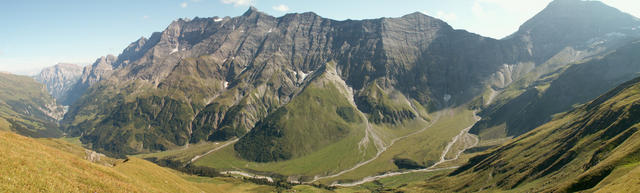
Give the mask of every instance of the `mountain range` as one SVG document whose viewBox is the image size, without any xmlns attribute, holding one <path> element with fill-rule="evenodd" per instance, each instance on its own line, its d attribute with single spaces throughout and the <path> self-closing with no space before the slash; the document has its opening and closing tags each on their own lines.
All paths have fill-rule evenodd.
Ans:
<svg viewBox="0 0 640 193">
<path fill-rule="evenodd" d="M 277 18 L 270 16 L 251 8 L 241 16 L 233 18 L 199 18 L 175 21 L 163 32 L 153 34 L 148 40 L 143 38 L 133 43 L 116 59 L 101 59 L 91 67 L 111 76 L 103 77 L 86 91 L 70 108 L 63 122 L 67 125 L 66 131 L 73 135 L 83 135 L 83 141 L 91 142 L 94 148 L 116 153 L 135 153 L 169 149 L 204 140 L 222 140 L 242 136 L 254 128 L 257 122 L 280 109 L 305 91 L 312 82 L 324 72 L 328 63 L 334 63 L 337 77 L 346 89 L 354 91 L 335 93 L 353 101 L 350 107 L 366 112 L 368 119 L 375 119 L 377 124 L 397 125 L 405 121 L 414 120 L 427 109 L 436 110 L 447 106 L 464 104 L 483 91 L 482 84 L 505 63 L 517 63 L 513 53 L 527 53 L 524 49 L 492 39 L 452 28 L 442 21 L 419 13 L 410 14 L 400 18 L 387 18 L 358 21 L 338 21 L 322 18 L 312 13 L 290 14 Z M 392 102 L 384 97 L 371 96 L 370 89 L 376 89 L 376 94 L 395 95 Z M 90 78 L 81 82 L 80 86 L 93 84 Z M 85 70 L 96 77 L 100 74 Z M 320 148 L 322 144 L 308 144 Z M 114 137 L 125 132 L 126 136 Z M 329 114 L 337 114 L 335 109 Z"/>
<path fill-rule="evenodd" d="M 174 20 L 165 30 L 134 41 L 117 56 L 107 55 L 84 67 L 62 63 L 47 69 L 34 78 L 46 86 L 25 77 L 3 74 L 0 90 L 17 94 L 0 96 L 0 126 L 27 136 L 77 138 L 85 147 L 114 158 L 141 157 L 172 168 L 197 166 L 264 179 L 279 179 L 281 183 L 327 185 L 346 188 L 384 186 L 390 191 L 529 191 L 566 192 L 601 189 L 622 190 L 626 178 L 635 176 L 636 150 L 633 140 L 640 120 L 636 115 L 640 65 L 640 19 L 597 1 L 555 0 L 508 37 L 495 39 L 454 28 L 442 20 L 417 12 L 400 17 L 341 21 L 325 18 L 310 12 L 273 17 L 252 7 L 240 16 L 184 19 Z M 425 171 L 430 174 L 411 183 L 381 182 L 381 177 L 414 175 Z"/>
<path fill-rule="evenodd" d="M 73 135 L 83 135 L 83 141 L 91 143 L 95 149 L 121 154 L 128 154 L 170 149 L 205 140 L 223 140 L 243 136 L 250 131 L 261 131 L 256 123 L 281 109 L 301 94 L 326 67 L 328 63 L 335 63 L 336 74 L 350 92 L 340 92 L 345 98 L 354 100 L 350 107 L 357 109 L 375 124 L 396 127 L 406 121 L 429 118 L 416 116 L 449 107 L 467 104 L 480 95 L 489 95 L 499 101 L 480 112 L 485 119 L 472 130 L 476 135 L 488 130 L 499 136 L 517 136 L 549 120 L 549 116 L 569 109 L 570 105 L 582 103 L 631 77 L 610 75 L 619 79 L 597 89 L 586 95 L 569 95 L 563 104 L 549 107 L 544 96 L 538 104 L 516 104 L 522 98 L 536 96 L 535 89 L 550 85 L 537 81 L 544 78 L 548 82 L 574 63 L 604 54 L 623 46 L 640 35 L 635 29 L 640 23 L 636 18 L 599 2 L 568 0 L 550 2 L 548 7 L 521 26 L 517 32 L 502 40 L 491 39 L 461 30 L 455 30 L 443 21 L 416 12 L 399 18 L 385 18 L 357 21 L 351 20 L 339 21 L 323 18 L 313 13 L 291 14 L 276 18 L 251 8 L 240 17 L 179 19 L 173 22 L 165 31 L 154 33 L 149 39 L 141 38 L 127 47 L 118 57 L 110 56 L 102 57 L 84 71 L 81 79 L 71 90 L 77 99 L 70 108 L 63 122 L 67 126 L 65 131 Z M 524 105 L 531 109 L 517 116 L 500 117 L 516 109 L 523 109 Z M 372 94 L 397 95 L 394 103 Z M 304 144 L 315 147 L 306 151 L 313 151 L 327 144 Z M 558 93 L 549 93 L 550 98 L 557 99 Z M 536 108 L 543 108 L 546 112 L 537 113 Z M 257 151 L 242 148 L 238 146 L 239 151 Z M 307 122 L 303 116 L 295 121 Z M 632 75 L 635 71 L 623 71 Z M 268 139 L 274 136 L 260 136 Z M 271 158 L 263 161 L 276 161 Z M 527 117 L 526 121 L 518 120 Z"/>
<path fill-rule="evenodd" d="M 46 86 L 48 92 L 56 99 L 58 104 L 65 105 L 70 105 L 70 101 L 65 101 L 70 97 L 66 95 L 70 93 L 71 88 L 76 84 L 82 74 L 82 67 L 75 64 L 64 63 L 60 63 L 53 66 L 43 69 L 39 74 L 35 76 L 35 79 Z"/>
</svg>

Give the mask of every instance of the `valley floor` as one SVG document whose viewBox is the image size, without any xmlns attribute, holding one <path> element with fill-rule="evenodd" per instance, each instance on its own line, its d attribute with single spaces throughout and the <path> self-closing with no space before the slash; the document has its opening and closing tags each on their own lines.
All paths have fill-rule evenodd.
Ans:
<svg viewBox="0 0 640 193">
<path fill-rule="evenodd" d="M 422 123 L 423 128 L 396 138 L 381 152 L 376 155 L 375 151 L 368 152 L 371 158 L 359 161 L 353 160 L 339 164 L 342 169 L 328 172 L 320 170 L 317 163 L 330 163 L 334 160 L 345 160 L 342 156 L 351 154 L 344 152 L 334 152 L 338 149 L 326 148 L 317 154 L 282 162 L 258 163 L 246 161 L 238 157 L 233 148 L 236 139 L 223 142 L 192 145 L 188 148 L 151 154 L 137 155 L 144 158 L 154 157 L 158 159 L 173 159 L 185 162 L 191 162 L 196 165 L 214 168 L 225 174 L 262 179 L 273 181 L 272 176 L 286 175 L 291 176 L 287 180 L 294 183 L 305 183 L 324 184 L 339 187 L 343 190 L 351 190 L 355 191 L 375 187 L 381 183 L 389 183 L 383 187 L 401 186 L 414 181 L 424 180 L 436 173 L 448 172 L 465 162 L 474 153 L 465 153 L 466 150 L 475 146 L 480 142 L 477 137 L 468 133 L 472 125 L 479 120 L 473 111 L 461 107 L 453 109 L 447 109 L 433 114 L 434 120 L 430 123 Z M 398 168 L 392 161 L 400 158 L 414 160 L 427 164 L 427 168 L 410 170 Z M 334 156 L 321 156 L 323 151 Z M 310 175 L 317 176 L 313 178 L 299 176 Z"/>
</svg>

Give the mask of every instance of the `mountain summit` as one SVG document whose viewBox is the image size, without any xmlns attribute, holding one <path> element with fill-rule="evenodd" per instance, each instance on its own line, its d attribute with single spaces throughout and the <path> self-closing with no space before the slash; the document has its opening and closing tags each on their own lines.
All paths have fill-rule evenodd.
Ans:
<svg viewBox="0 0 640 193">
<path fill-rule="evenodd" d="M 636 40 L 640 39 L 640 20 L 628 14 L 597 1 L 564 0 L 551 2 L 546 8 L 522 25 L 517 32 L 503 40 L 526 48 L 534 64 L 507 65 L 496 74 L 493 84 L 486 94 L 484 107 L 480 114 L 483 118 L 471 131 L 485 139 L 520 135 L 551 120 L 553 115 L 569 110 L 576 104 L 582 104 L 621 83 L 635 77 L 638 70 L 638 63 L 634 62 L 632 52 L 637 49 Z"/>
<path fill-rule="evenodd" d="M 82 67 L 74 64 L 60 63 L 51 67 L 45 68 L 34 78 L 39 82 L 46 85 L 48 91 L 60 104 L 65 105 L 70 105 L 65 99 L 68 97 L 67 94 L 76 83 L 82 74 Z"/>
<path fill-rule="evenodd" d="M 571 192 L 599 190 L 605 192 L 633 192 L 638 190 L 636 182 L 630 179 L 638 179 L 639 148 L 640 149 L 638 130 L 640 126 L 640 77 L 620 85 L 599 97 L 570 111 L 524 135 L 506 144 L 483 153 L 470 159 L 470 161 L 445 177 L 438 180 L 430 180 L 425 187 L 432 187 L 436 190 L 445 191 L 453 190 L 466 192 L 489 191 L 540 192 Z"/>
<path fill-rule="evenodd" d="M 147 40 L 143 38 L 133 43 L 117 58 L 94 64 L 111 63 L 112 71 L 106 66 L 101 74 L 94 72 L 97 67 L 85 71 L 81 83 L 87 82 L 86 78 L 104 74 L 94 86 L 83 86 L 87 91 L 71 108 L 65 119 L 69 133 L 83 136 L 83 141 L 92 143 L 96 149 L 129 153 L 168 149 L 203 140 L 218 140 L 242 136 L 254 128 L 256 123 L 295 99 L 330 61 L 335 63 L 337 77 L 353 90 L 353 94 L 343 93 L 348 100 L 356 100 L 353 108 L 360 109 L 376 119 L 396 124 L 416 118 L 419 113 L 414 107 L 421 106 L 435 110 L 446 106 L 463 104 L 479 94 L 482 83 L 504 63 L 516 63 L 513 52 L 524 52 L 493 39 L 454 29 L 443 21 L 421 14 L 410 14 L 400 18 L 386 18 L 356 21 L 337 21 L 320 17 L 312 13 L 290 14 L 277 18 L 250 8 L 244 15 L 232 18 L 200 18 L 173 21 L 163 32 L 155 33 Z M 370 88 L 379 88 L 381 92 L 396 93 L 399 103 L 415 103 L 411 106 L 393 107 L 381 98 L 366 96 Z M 114 137 L 129 131 L 126 136 Z"/>
<path fill-rule="evenodd" d="M 535 61 L 538 63 L 543 63 L 561 50 L 566 46 L 582 46 L 586 44 L 592 43 L 594 37 L 611 36 L 621 35 L 621 32 L 631 31 L 640 25 L 640 20 L 633 16 L 626 13 L 622 12 L 599 1 L 567 0 L 555 0 L 540 12 L 520 26 L 519 30 L 506 39 L 514 38 L 526 40 L 532 48 L 532 52 L 536 56 Z"/>
<path fill-rule="evenodd" d="M 428 113 L 469 104 L 487 109 L 484 100 L 493 90 L 500 100 L 494 107 L 498 108 L 525 92 L 503 92 L 511 87 L 526 90 L 531 82 L 519 83 L 521 79 L 535 80 L 568 64 L 613 50 L 637 35 L 633 28 L 637 20 L 602 4 L 578 1 L 556 1 L 526 23 L 509 38 L 498 40 L 455 29 L 443 21 L 420 13 L 409 14 L 402 17 L 339 21 L 323 18 L 313 13 L 294 13 L 275 18 L 250 7 L 241 17 L 176 19 L 163 31 L 133 42 L 118 56 L 103 57 L 85 71 L 76 87 L 85 90 L 71 106 L 63 121 L 65 131 L 99 151 L 119 156 L 181 148 L 204 141 L 237 140 L 230 152 L 244 161 L 257 162 L 281 162 L 329 156 L 335 150 L 359 156 L 325 164 L 311 173 L 315 175 L 330 169 L 356 164 L 383 152 L 402 134 L 420 131 L 434 119 Z M 606 14 L 600 18 L 583 12 L 594 12 Z M 487 118 L 500 125 L 501 118 Z M 489 109 L 483 115 L 492 116 Z M 493 104 L 489 96 L 486 104 Z"/>
<path fill-rule="evenodd" d="M 505 39 L 494 39 L 454 28 L 442 20 L 417 12 L 398 17 L 340 21 L 324 18 L 312 12 L 287 14 L 276 18 L 252 7 L 237 17 L 182 18 L 172 21 L 164 30 L 131 42 L 120 54 L 103 56 L 81 70 L 77 66 L 62 64 L 46 69 L 36 78 L 47 86 L 40 84 L 29 77 L 0 73 L 0 128 L 33 137 L 65 137 L 57 140 L 36 140 L 41 144 L 28 148 L 31 139 L 17 145 L 4 143 L 4 149 L 18 148 L 28 153 L 7 158 L 1 172 L 15 170 L 14 164 L 54 162 L 61 164 L 82 161 L 81 157 L 105 167 L 86 162 L 83 167 L 96 174 L 114 174 L 125 179 L 102 184 L 73 178 L 58 186 L 19 172 L 4 184 L 18 183 L 17 188 L 64 189 L 75 184 L 81 189 L 110 190 L 120 188 L 112 184 L 125 185 L 128 190 L 137 190 L 132 184 L 149 183 L 143 190 L 155 191 L 156 182 L 176 192 L 198 190 L 319 192 L 340 188 L 339 192 L 423 192 L 427 191 L 456 192 L 510 191 L 515 192 L 566 192 L 603 190 L 636 192 L 640 172 L 640 20 L 600 2 L 575 0 L 555 0 Z M 41 150 L 65 154 L 63 159 L 24 157 L 31 153 L 47 153 Z M 139 158 L 204 178 L 159 170 Z M 59 167 L 78 177 L 87 172 L 74 167 Z M 232 187 L 227 183 L 260 184 L 254 188 Z M 52 170 L 36 177 L 66 173 Z M 78 140 L 89 150 L 72 146 Z M 0 137 L 11 138 L 16 135 L 0 132 Z M 18 169 L 37 170 L 37 165 Z M 160 175 L 149 175 L 151 170 L 158 170 Z M 105 156 L 124 159 L 116 162 Z M 47 94 L 46 87 L 58 100 Z M 64 149 L 69 155 L 55 149 Z"/>
</svg>

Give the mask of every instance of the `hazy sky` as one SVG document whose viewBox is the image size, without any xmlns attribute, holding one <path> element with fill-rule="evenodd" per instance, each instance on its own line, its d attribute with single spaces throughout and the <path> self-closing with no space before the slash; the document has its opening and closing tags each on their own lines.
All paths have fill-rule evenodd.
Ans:
<svg viewBox="0 0 640 193">
<path fill-rule="evenodd" d="M 76 0 L 2 0 L 0 9 L 0 70 L 20 74 L 34 74 L 44 67 L 63 62 L 86 64 L 92 63 L 98 57 L 109 54 L 117 55 L 131 42 L 136 40 L 142 36 L 149 37 L 152 32 L 161 31 L 172 21 L 178 18 L 225 16 L 240 16 L 251 4 L 262 11 L 275 16 L 281 16 L 289 12 L 303 12 L 312 11 L 324 17 L 338 20 L 351 19 L 363 19 L 385 17 L 397 17 L 417 11 L 445 20 L 456 29 L 464 29 L 485 36 L 496 38 L 502 38 L 516 31 L 519 26 L 545 7 L 552 0 L 372 0 L 151 0 L 120 0 L 98 1 Z M 602 0 L 606 3 L 636 16 L 640 16 L 640 0 Z"/>
</svg>

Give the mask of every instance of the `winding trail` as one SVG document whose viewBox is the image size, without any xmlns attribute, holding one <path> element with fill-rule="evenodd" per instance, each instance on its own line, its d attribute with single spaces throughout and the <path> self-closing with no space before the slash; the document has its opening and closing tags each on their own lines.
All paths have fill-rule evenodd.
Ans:
<svg viewBox="0 0 640 193">
<path fill-rule="evenodd" d="M 243 176 L 248 178 L 261 179 L 265 179 L 270 182 L 274 182 L 273 178 L 272 177 L 254 174 L 249 173 L 242 171 L 223 171 L 219 173 L 221 174 L 228 175 L 238 175 Z M 199 155 L 197 155 L 188 162 L 188 163 L 192 163 L 201 158 L 209 154 L 219 150 L 229 145 L 236 143 L 239 139 L 239 138 L 228 142 L 222 145 L 210 150 L 203 154 Z"/>
<path fill-rule="evenodd" d="M 361 117 L 364 118 L 365 124 L 366 124 L 365 131 L 365 135 L 362 140 L 358 143 L 359 149 L 361 153 L 366 154 L 367 144 L 368 144 L 370 139 L 372 139 L 376 148 L 377 152 L 384 151 L 386 148 L 384 142 L 375 132 L 375 131 L 369 122 L 366 116 L 361 112 L 359 112 Z M 363 149 L 364 146 L 364 151 Z"/>
<path fill-rule="evenodd" d="M 265 179 L 270 182 L 274 182 L 273 178 L 269 177 L 270 176 L 265 176 L 248 173 L 240 171 L 223 171 L 225 172 L 220 172 L 220 174 L 231 175 L 240 175 L 248 178 L 261 179 Z"/>
<path fill-rule="evenodd" d="M 396 142 L 399 140 L 404 139 L 411 136 L 419 133 L 424 131 L 429 128 L 440 118 L 441 114 L 442 113 L 438 113 L 433 121 L 427 126 L 422 129 L 419 130 L 414 132 L 394 139 L 386 146 L 383 145 L 382 147 L 378 149 L 378 151 L 375 156 L 369 159 L 359 163 L 354 166 L 350 168 L 331 175 L 323 176 L 314 176 L 314 179 L 310 181 L 303 183 L 312 183 L 322 179 L 324 179 L 336 177 L 355 170 L 362 166 L 363 166 L 379 158 L 381 155 L 383 153 Z M 373 133 L 373 130 L 370 125 L 368 121 L 369 120 L 364 120 L 367 121 L 367 135 L 369 131 Z M 376 147 L 378 147 L 377 143 L 376 142 Z"/>
<path fill-rule="evenodd" d="M 240 139 L 238 138 L 224 144 L 220 146 L 210 150 L 203 154 L 194 156 L 188 163 L 192 163 L 201 158 L 209 154 L 219 150 L 225 147 L 238 141 Z"/>
<path fill-rule="evenodd" d="M 474 135 L 468 133 L 469 131 L 475 124 L 477 122 L 481 119 L 480 117 L 476 115 L 476 111 L 474 111 L 474 115 L 473 115 L 475 120 L 470 126 L 460 131 L 460 133 L 452 138 L 452 141 L 447 144 L 441 155 L 440 160 L 430 167 L 431 168 L 439 165 L 440 164 L 450 161 L 457 160 L 459 157 L 464 151 L 465 150 L 475 146 L 479 143 L 479 139 Z M 473 139 L 473 144 L 464 144 L 463 148 L 457 152 L 455 157 L 451 159 L 446 159 L 446 155 L 450 152 L 452 147 L 459 141 L 463 143 L 465 142 L 463 138 L 468 137 Z"/>
<path fill-rule="evenodd" d="M 366 177 L 361 180 L 355 182 L 347 183 L 334 183 L 330 186 L 349 187 L 360 185 L 369 182 L 388 177 L 407 174 L 411 173 L 424 172 L 429 172 L 445 170 L 458 168 L 458 166 L 451 166 L 453 167 L 437 168 L 427 168 L 423 169 L 411 170 L 400 172 L 391 172 L 376 176 L 372 176 Z"/>
<path fill-rule="evenodd" d="M 478 115 L 477 117 L 475 110 L 474 112 L 474 117 L 475 121 L 468 127 L 464 129 L 457 135 L 453 137 L 452 141 L 448 143 L 446 147 L 443 151 L 441 155 L 440 160 L 433 165 L 427 168 L 421 169 L 411 170 L 399 172 L 391 172 L 380 175 L 374 176 L 369 176 L 357 181 L 348 183 L 333 183 L 332 186 L 348 187 L 360 185 L 365 183 L 384 178 L 389 177 L 411 173 L 422 172 L 429 172 L 445 170 L 458 168 L 460 166 L 455 166 L 440 168 L 435 168 L 443 163 L 450 161 L 457 160 L 462 153 L 467 149 L 475 146 L 479 143 L 479 139 L 475 136 L 467 132 L 481 119 Z M 465 144 L 462 149 L 456 152 L 456 156 L 452 159 L 446 159 L 446 156 L 456 142 L 464 140 L 461 140 L 465 137 L 470 137 L 475 141 L 471 144 Z"/>
<path fill-rule="evenodd" d="M 479 139 L 474 135 L 467 132 L 482 118 L 476 115 L 476 110 L 473 115 L 475 120 L 470 126 L 464 129 L 457 135 L 453 137 L 451 142 L 449 142 L 441 154 L 440 160 L 433 165 L 427 168 L 403 171 L 399 172 L 391 172 L 380 175 L 364 177 L 363 179 L 354 182 L 346 183 L 334 183 L 330 186 L 350 187 L 359 185 L 384 178 L 412 173 L 423 172 L 429 172 L 445 170 L 458 168 L 460 166 L 455 166 L 439 168 L 435 167 L 447 162 L 457 160 L 464 151 L 475 146 L 479 143 Z M 375 156 L 365 161 L 361 162 L 350 168 L 331 175 L 323 176 L 315 176 L 313 180 L 307 182 L 303 182 L 300 184 L 309 184 L 324 179 L 336 177 L 352 171 L 375 160 L 390 147 L 399 140 L 406 138 L 424 131 L 434 125 L 440 118 L 442 113 L 438 113 L 433 121 L 427 126 L 420 130 L 392 140 L 386 147 L 380 138 L 375 134 L 367 119 L 367 127 L 365 131 L 366 140 L 364 139 L 359 143 L 368 142 L 368 138 L 371 137 L 378 141 L 374 141 L 378 150 Z M 242 171 L 224 171 L 219 174 L 234 175 L 240 175 L 248 178 L 265 179 L 270 182 L 274 182 L 273 178 L 268 176 L 258 175 Z M 223 148 L 238 141 L 240 139 L 234 139 L 203 154 L 195 156 L 189 163 L 193 163 L 200 158 Z M 450 159 L 446 159 L 446 155 L 450 152 L 452 147 L 459 141 L 463 143 L 463 148 L 456 153 L 454 158 Z M 470 144 L 466 143 L 465 138 L 471 138 L 474 142 Z M 382 147 L 378 145 L 382 143 Z"/>
<path fill-rule="evenodd" d="M 488 99 L 485 103 L 485 107 L 486 106 L 492 103 L 495 98 L 498 94 L 499 93 L 495 90 L 491 89 L 490 88 L 491 92 Z"/>
</svg>

